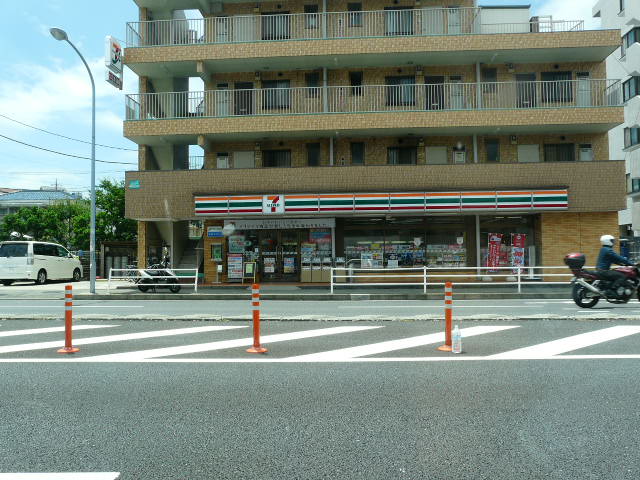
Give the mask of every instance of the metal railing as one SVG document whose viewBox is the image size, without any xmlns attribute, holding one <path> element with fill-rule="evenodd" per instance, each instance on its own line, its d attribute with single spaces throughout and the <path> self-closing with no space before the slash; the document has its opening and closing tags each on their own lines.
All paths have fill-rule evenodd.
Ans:
<svg viewBox="0 0 640 480">
<path fill-rule="evenodd" d="M 478 267 L 428 267 L 385 268 L 372 268 L 332 267 L 330 274 L 330 293 L 333 294 L 336 287 L 418 286 L 422 287 L 423 293 L 427 293 L 427 286 L 443 285 L 448 281 L 466 286 L 496 284 L 512 284 L 516 286 L 518 293 L 522 292 L 522 285 L 567 285 L 574 276 L 566 266 Z M 562 278 L 567 280 L 554 282 L 553 278 Z M 565 273 L 550 273 L 561 269 Z M 596 267 L 583 267 L 591 270 Z M 499 282 L 493 280 L 498 278 Z"/>
<path fill-rule="evenodd" d="M 351 11 L 316 13 L 276 14 L 224 16 L 202 18 L 127 22 L 127 47 L 134 47 L 206 44 L 222 44 L 248 42 L 381 37 L 462 35 L 475 34 L 567 32 L 584 30 L 583 20 L 556 21 L 546 18 L 532 18 L 530 22 L 491 23 L 490 19 L 483 20 L 483 8 L 462 8 L 452 7 L 367 11 Z"/>
<path fill-rule="evenodd" d="M 204 168 L 204 156 L 189 156 L 188 162 L 188 169 L 191 170 L 201 169 Z"/>
<path fill-rule="evenodd" d="M 177 269 L 173 268 L 168 269 L 166 268 L 158 269 L 146 268 L 142 269 L 126 268 L 122 269 L 110 268 L 107 286 L 108 293 L 110 294 L 112 280 L 123 280 L 132 282 L 137 285 L 143 278 L 160 279 L 168 278 L 189 279 L 193 279 L 194 293 L 197 293 L 198 283 L 198 268 Z M 167 270 L 172 271 L 176 275 L 154 275 L 150 277 L 143 272 L 163 272 Z M 152 288 L 155 286 L 153 283 L 146 283 L 143 285 Z M 167 286 L 167 284 L 158 284 L 158 288 L 162 288 Z M 185 286 L 185 284 L 177 283 L 181 286 Z M 192 271 L 194 274 L 187 274 Z"/>
<path fill-rule="evenodd" d="M 197 92 L 177 92 L 134 94 L 126 95 L 126 120 L 140 120 L 178 118 L 313 114 L 326 113 L 358 113 L 418 111 L 564 108 L 618 106 L 622 104 L 621 81 L 604 79 L 583 79 L 579 80 L 424 84 L 344 86 L 252 89 L 246 90 L 213 90 Z"/>
</svg>

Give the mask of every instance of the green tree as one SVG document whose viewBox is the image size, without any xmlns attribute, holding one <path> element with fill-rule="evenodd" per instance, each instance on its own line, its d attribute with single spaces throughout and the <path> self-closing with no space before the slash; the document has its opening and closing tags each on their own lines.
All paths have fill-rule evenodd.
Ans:
<svg viewBox="0 0 640 480">
<path fill-rule="evenodd" d="M 137 222 L 133 220 L 125 218 L 125 186 L 124 181 L 115 181 L 103 179 L 96 190 L 96 205 L 97 209 L 96 220 L 96 235 L 99 242 L 110 241 L 134 241 L 137 237 Z"/>
<path fill-rule="evenodd" d="M 0 223 L 0 240 L 9 240 L 11 232 L 15 231 L 32 236 L 37 240 L 59 243 L 73 250 L 85 250 L 89 249 L 90 231 L 90 202 L 85 199 L 80 199 L 59 202 L 45 207 L 28 207 L 22 208 L 16 213 L 5 216 Z M 135 221 L 124 218 L 124 181 L 119 182 L 105 179 L 101 181 L 96 190 L 96 245 L 106 241 L 132 241 L 136 239 L 137 231 L 137 225 Z"/>
</svg>

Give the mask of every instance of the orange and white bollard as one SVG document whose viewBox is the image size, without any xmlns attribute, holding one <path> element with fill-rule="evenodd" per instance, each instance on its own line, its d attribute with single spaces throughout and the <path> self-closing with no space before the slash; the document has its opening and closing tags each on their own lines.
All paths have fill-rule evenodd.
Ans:
<svg viewBox="0 0 640 480">
<path fill-rule="evenodd" d="M 79 348 L 73 347 L 72 344 L 72 301 L 73 297 L 72 290 L 72 285 L 66 285 L 65 288 L 65 347 L 56 351 L 59 353 L 75 353 L 79 351 Z"/>
<path fill-rule="evenodd" d="M 259 284 L 252 284 L 252 297 L 253 319 L 253 346 L 245 351 L 249 353 L 266 353 L 268 350 L 260 345 L 260 301 Z"/>
<path fill-rule="evenodd" d="M 452 296 L 452 282 L 446 282 L 445 287 L 445 344 L 437 348 L 438 350 L 450 352 L 452 351 L 452 307 L 453 303 Z"/>
</svg>

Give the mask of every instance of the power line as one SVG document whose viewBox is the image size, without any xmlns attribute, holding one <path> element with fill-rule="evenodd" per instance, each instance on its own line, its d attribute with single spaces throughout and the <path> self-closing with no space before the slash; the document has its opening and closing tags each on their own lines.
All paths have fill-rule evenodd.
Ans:
<svg viewBox="0 0 640 480">
<path fill-rule="evenodd" d="M 8 120 L 30 128 L 49 134 L 55 136 L 78 142 L 86 144 L 91 144 L 91 142 L 70 137 L 60 134 L 42 129 L 22 122 L 2 114 L 0 116 Z M 137 151 L 137 149 L 133 149 L 121 147 L 112 146 L 101 144 L 96 143 L 96 146 L 113 149 L 119 150 L 130 151 Z"/>
<path fill-rule="evenodd" d="M 61 152 L 34 145 L 11 138 L 4 135 L 0 134 L 0 138 L 1 137 L 14 142 L 37 149 L 64 156 L 81 159 L 90 160 L 92 159 L 89 157 L 80 156 Z M 101 160 L 95 159 L 96 162 L 112 164 L 135 165 L 135 163 L 127 162 L 122 162 Z"/>
</svg>

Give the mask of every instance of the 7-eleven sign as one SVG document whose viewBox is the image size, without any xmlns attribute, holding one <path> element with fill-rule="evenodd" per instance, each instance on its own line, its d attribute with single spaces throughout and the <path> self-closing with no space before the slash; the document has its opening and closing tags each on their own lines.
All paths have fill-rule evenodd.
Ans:
<svg viewBox="0 0 640 480">
<path fill-rule="evenodd" d="M 263 214 L 281 214 L 285 212 L 284 205 L 284 195 L 263 195 Z"/>
</svg>

